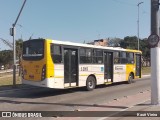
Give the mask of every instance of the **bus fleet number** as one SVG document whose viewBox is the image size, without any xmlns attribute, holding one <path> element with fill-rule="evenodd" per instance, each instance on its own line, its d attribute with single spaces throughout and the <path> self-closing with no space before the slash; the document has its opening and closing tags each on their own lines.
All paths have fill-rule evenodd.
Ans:
<svg viewBox="0 0 160 120">
<path fill-rule="evenodd" d="M 88 67 L 81 67 L 81 71 L 88 71 Z"/>
</svg>

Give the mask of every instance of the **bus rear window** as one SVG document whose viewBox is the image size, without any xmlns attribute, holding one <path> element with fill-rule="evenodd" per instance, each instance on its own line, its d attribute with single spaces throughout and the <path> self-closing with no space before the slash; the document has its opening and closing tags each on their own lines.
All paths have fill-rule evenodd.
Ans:
<svg viewBox="0 0 160 120">
<path fill-rule="evenodd" d="M 44 54 L 44 40 L 27 40 L 29 41 L 25 41 L 23 44 L 23 55 L 22 56 L 24 60 L 39 60 L 43 58 Z"/>
</svg>

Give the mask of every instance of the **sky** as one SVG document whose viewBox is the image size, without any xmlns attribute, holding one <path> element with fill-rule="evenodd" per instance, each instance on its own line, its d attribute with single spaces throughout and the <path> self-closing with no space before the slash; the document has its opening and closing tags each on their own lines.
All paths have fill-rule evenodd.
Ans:
<svg viewBox="0 0 160 120">
<path fill-rule="evenodd" d="M 21 38 L 25 40 L 29 39 L 32 35 L 32 38 L 46 38 L 58 40 L 63 41 L 69 41 L 82 43 L 84 42 L 90 42 L 97 39 L 108 38 L 112 38 L 116 37 L 119 38 L 123 38 L 127 36 L 137 36 L 137 29 L 138 9 L 137 4 L 140 2 L 145 2 L 139 6 L 140 10 L 139 13 L 140 17 L 139 19 L 140 23 L 139 30 L 139 34 L 140 38 L 147 38 L 150 34 L 150 0 L 27 0 L 21 15 L 17 23 L 16 28 L 16 32 L 15 39 Z M 9 34 L 9 30 L 12 26 L 15 21 L 18 14 L 23 3 L 23 0 L 0 0 L 0 38 L 7 40 L 12 43 L 14 39 Z M 0 42 L 0 50 L 9 49 L 1 40 Z"/>
</svg>

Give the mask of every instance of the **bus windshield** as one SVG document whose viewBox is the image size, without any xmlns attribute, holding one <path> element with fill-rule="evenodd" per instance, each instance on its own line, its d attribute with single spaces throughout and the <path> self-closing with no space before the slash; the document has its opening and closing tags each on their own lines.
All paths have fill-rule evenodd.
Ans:
<svg viewBox="0 0 160 120">
<path fill-rule="evenodd" d="M 23 55 L 22 56 L 24 60 L 39 60 L 43 58 L 44 54 L 44 40 L 27 40 L 29 41 L 25 41 L 23 44 Z"/>
</svg>

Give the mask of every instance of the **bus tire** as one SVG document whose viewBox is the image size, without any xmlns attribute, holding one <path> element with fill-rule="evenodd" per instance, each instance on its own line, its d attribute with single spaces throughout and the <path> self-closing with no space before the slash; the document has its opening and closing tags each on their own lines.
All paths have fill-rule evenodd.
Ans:
<svg viewBox="0 0 160 120">
<path fill-rule="evenodd" d="M 134 83 L 133 82 L 133 74 L 130 73 L 129 77 L 128 78 L 128 84 Z"/>
<path fill-rule="evenodd" d="M 86 83 L 86 87 L 87 91 L 91 91 L 91 90 L 95 89 L 96 83 L 96 81 L 94 77 L 93 76 L 89 76 L 87 79 Z"/>
</svg>

